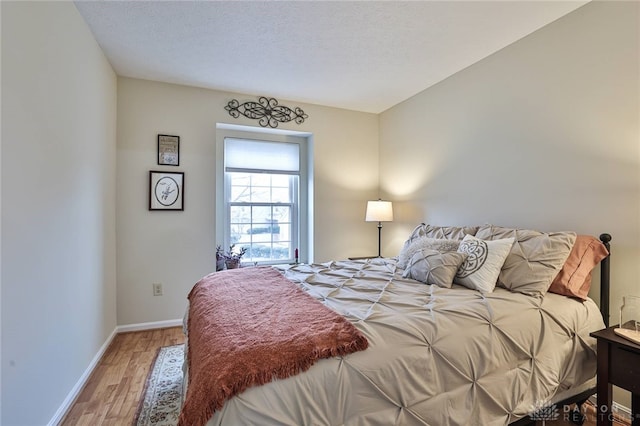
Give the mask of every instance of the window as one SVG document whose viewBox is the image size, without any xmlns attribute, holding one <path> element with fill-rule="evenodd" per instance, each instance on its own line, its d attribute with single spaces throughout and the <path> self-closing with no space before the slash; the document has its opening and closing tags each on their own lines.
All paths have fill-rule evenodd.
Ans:
<svg viewBox="0 0 640 426">
<path fill-rule="evenodd" d="M 224 207 L 224 240 L 227 247 L 235 243 L 237 249 L 246 248 L 246 253 L 241 260 L 245 263 L 271 264 L 294 262 L 295 249 L 301 248 L 301 204 L 301 192 L 301 177 L 306 177 L 303 165 L 304 144 L 299 142 L 285 142 L 232 137 L 224 137 L 223 151 Z"/>
</svg>

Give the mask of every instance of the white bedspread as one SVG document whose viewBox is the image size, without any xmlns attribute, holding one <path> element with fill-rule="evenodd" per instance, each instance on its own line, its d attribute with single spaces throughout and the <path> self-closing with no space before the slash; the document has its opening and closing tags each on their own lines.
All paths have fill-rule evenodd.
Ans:
<svg viewBox="0 0 640 426">
<path fill-rule="evenodd" d="M 584 302 L 549 293 L 541 300 L 499 288 L 493 293 L 485 295 L 461 286 L 445 289 L 402 278 L 392 259 L 369 260 L 336 262 L 320 265 L 298 265 L 286 271 L 285 276 L 297 283 L 311 295 L 350 320 L 363 332 L 369 341 L 369 349 L 354 354 L 319 361 L 306 372 L 293 377 L 250 389 L 228 401 L 210 420 L 211 425 L 505 425 L 529 414 L 549 401 L 558 393 L 581 385 L 594 377 L 596 370 L 595 342 L 588 334 L 604 327 L 600 312 L 592 300 Z"/>
</svg>

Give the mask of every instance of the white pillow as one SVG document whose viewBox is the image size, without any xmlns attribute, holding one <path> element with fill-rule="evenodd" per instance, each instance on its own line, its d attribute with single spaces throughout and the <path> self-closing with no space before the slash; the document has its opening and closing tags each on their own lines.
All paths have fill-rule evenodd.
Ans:
<svg viewBox="0 0 640 426">
<path fill-rule="evenodd" d="M 460 244 L 457 252 L 469 254 L 467 258 L 462 264 L 458 270 L 454 279 L 454 283 L 460 284 L 469 288 L 488 293 L 492 292 L 495 287 L 502 267 L 509 253 L 514 242 L 514 238 L 510 238 L 488 241 L 483 240 L 470 235 L 466 235 Z"/>
<path fill-rule="evenodd" d="M 442 252 L 457 251 L 461 241 L 459 240 L 440 239 L 427 237 L 419 237 L 412 240 L 408 240 L 402 248 L 398 258 L 397 266 L 404 269 L 408 267 L 410 261 L 415 254 L 423 249 L 433 249 Z"/>
</svg>

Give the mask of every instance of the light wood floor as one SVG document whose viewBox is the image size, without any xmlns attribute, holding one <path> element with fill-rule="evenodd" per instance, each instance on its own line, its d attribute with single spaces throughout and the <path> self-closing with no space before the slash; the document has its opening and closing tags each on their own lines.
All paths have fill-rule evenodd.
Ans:
<svg viewBox="0 0 640 426">
<path fill-rule="evenodd" d="M 96 426 L 101 425 L 131 425 L 137 409 L 150 367 L 160 347 L 184 343 L 185 339 L 181 326 L 169 328 L 135 332 L 121 333 L 116 335 L 82 391 L 61 424 L 65 426 L 78 425 Z"/>
<path fill-rule="evenodd" d="M 80 425 L 96 426 L 103 425 L 131 425 L 133 421 L 150 367 L 160 347 L 184 343 L 185 339 L 180 327 L 117 334 L 84 388 L 61 424 L 65 426 Z M 547 426 L 568 426 L 573 424 L 564 420 L 562 412 L 558 421 L 546 421 Z M 595 410 L 592 406 L 584 426 L 596 426 Z M 624 422 L 614 422 L 614 425 L 624 425 Z M 542 421 L 536 424 L 542 425 Z"/>
</svg>

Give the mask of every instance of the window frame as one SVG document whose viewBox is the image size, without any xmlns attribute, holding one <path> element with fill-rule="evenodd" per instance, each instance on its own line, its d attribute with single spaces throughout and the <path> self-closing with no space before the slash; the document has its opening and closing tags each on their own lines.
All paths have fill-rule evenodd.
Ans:
<svg viewBox="0 0 640 426">
<path fill-rule="evenodd" d="M 295 143 L 299 145 L 300 167 L 298 182 L 298 211 L 296 223 L 292 223 L 292 233 L 295 232 L 297 236 L 297 244 L 293 243 L 292 252 L 298 247 L 299 253 L 299 262 L 306 263 L 313 261 L 313 200 L 313 160 L 313 137 L 311 133 L 284 130 L 280 129 L 266 129 L 247 126 L 218 123 L 216 127 L 215 196 L 215 226 L 216 242 L 213 246 L 220 245 L 226 249 L 231 245 L 230 224 L 230 206 L 228 200 L 228 196 L 230 189 L 226 176 L 224 156 L 224 138 L 233 138 L 259 141 L 289 143 Z M 287 261 L 277 260 L 257 263 L 263 265 L 293 262 L 293 257 Z"/>
<path fill-rule="evenodd" d="M 231 179 L 228 179 L 228 174 L 235 173 L 248 173 L 257 174 L 256 170 L 246 171 L 236 169 L 232 171 L 224 171 L 224 177 L 225 191 L 224 195 L 226 215 L 225 228 L 225 241 L 228 243 L 223 247 L 228 247 L 231 243 L 231 208 L 234 206 L 245 206 L 250 208 L 254 206 L 262 207 L 291 206 L 290 217 L 291 228 L 290 233 L 291 250 L 289 258 L 266 261 L 257 261 L 256 263 L 260 265 L 270 265 L 294 262 L 294 250 L 300 245 L 299 230 L 299 217 L 301 213 L 300 200 L 300 173 L 287 173 L 281 175 L 290 175 L 290 184 L 289 188 L 290 194 L 290 202 L 283 203 L 265 202 L 238 202 L 230 201 L 231 187 Z M 265 174 L 272 175 L 279 174 L 274 172 L 265 172 Z M 269 244 L 274 244 L 272 239 Z M 298 179 L 291 179 L 296 176 Z M 254 223 L 252 218 L 251 224 Z"/>
</svg>

